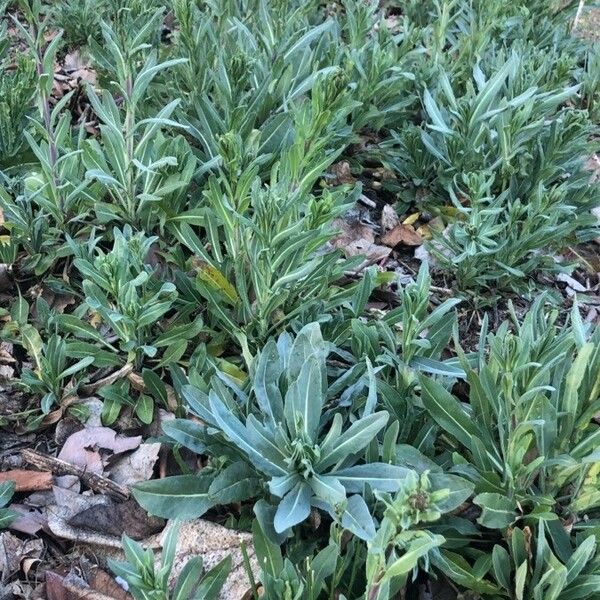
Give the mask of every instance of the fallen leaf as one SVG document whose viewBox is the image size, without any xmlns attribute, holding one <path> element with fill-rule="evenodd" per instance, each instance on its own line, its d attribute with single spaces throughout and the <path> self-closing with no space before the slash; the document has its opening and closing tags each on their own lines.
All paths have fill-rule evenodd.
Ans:
<svg viewBox="0 0 600 600">
<path fill-rule="evenodd" d="M 130 455 L 120 458 L 111 466 L 109 473 L 110 479 L 122 485 L 130 486 L 138 482 L 151 479 L 161 446 L 159 442 L 158 443 L 143 444 Z"/>
<path fill-rule="evenodd" d="M 369 263 L 372 264 L 388 257 L 391 252 L 391 248 L 373 243 L 367 240 L 361 239 L 352 242 L 343 248 L 346 256 L 346 257 L 359 256 L 364 256 Z"/>
<path fill-rule="evenodd" d="M 11 504 L 10 508 L 19 515 L 10 523 L 9 527 L 11 530 L 20 532 L 32 536 L 36 534 L 47 524 L 47 520 L 44 514 L 35 508 L 21 504 Z"/>
<path fill-rule="evenodd" d="M 95 565 L 85 565 L 84 568 L 86 579 L 92 589 L 104 591 L 108 593 L 113 600 L 128 600 L 131 598 L 130 594 L 123 589 L 107 572 Z"/>
<path fill-rule="evenodd" d="M 46 592 L 47 600 L 118 600 L 113 595 L 108 596 L 100 591 L 94 589 L 82 578 L 73 571 L 64 576 L 52 571 L 46 571 Z M 120 598 L 131 598 L 128 594 L 124 596 L 120 596 Z"/>
<path fill-rule="evenodd" d="M 394 208 L 390 205 L 387 204 L 383 206 L 381 218 L 381 230 L 385 233 L 395 228 L 399 223 L 399 218 L 397 213 Z"/>
<path fill-rule="evenodd" d="M 339 218 L 334 220 L 332 224 L 332 228 L 341 232 L 332 241 L 333 246 L 337 248 L 341 248 L 355 241 L 361 240 L 365 240 L 373 243 L 375 239 L 375 234 L 372 227 L 365 223 L 361 222 L 359 214 L 350 218 Z"/>
<path fill-rule="evenodd" d="M 388 257 L 391 251 L 390 249 L 374 243 L 375 237 L 374 228 L 361 221 L 361 213 L 351 213 L 343 219 L 336 219 L 333 224 L 334 228 L 340 230 L 340 234 L 332 240 L 332 245 L 336 248 L 341 249 L 348 258 L 354 256 L 364 256 L 368 264 L 373 264 Z"/>
<path fill-rule="evenodd" d="M 392 248 L 398 245 L 411 246 L 419 246 L 423 244 L 423 239 L 415 230 L 411 225 L 400 224 L 380 238 L 382 243 Z"/>
<path fill-rule="evenodd" d="M 589 291 L 589 288 L 583 285 L 578 281 L 569 275 L 565 273 L 558 273 L 556 277 L 557 280 L 564 283 L 575 292 L 585 292 Z"/>
<path fill-rule="evenodd" d="M 39 559 L 44 549 L 43 541 L 39 539 L 22 540 L 9 532 L 4 532 L 0 534 L 0 574 L 3 582 L 7 580 L 13 575 L 17 573 L 21 570 L 23 561 L 27 559 Z"/>
<path fill-rule="evenodd" d="M 352 175 L 350 165 L 348 161 L 342 161 L 333 164 L 330 168 L 330 172 L 332 176 L 331 180 L 331 184 L 334 185 L 353 184 L 358 180 Z"/>
<path fill-rule="evenodd" d="M 139 446 L 142 440 L 141 436 L 129 437 L 120 436 L 113 430 L 107 427 L 88 427 L 71 435 L 66 441 L 57 458 L 97 474 L 102 474 L 109 458 L 114 455 L 133 450 Z"/>
<path fill-rule="evenodd" d="M 133 500 L 117 502 L 105 495 L 83 495 L 55 487 L 54 494 L 56 504 L 48 509 L 48 527 L 56 537 L 93 545 L 112 546 L 114 539 L 118 545 L 122 532 L 135 539 L 142 539 L 154 534 L 164 528 L 164 519 L 150 516 Z"/>
<path fill-rule="evenodd" d="M 414 213 L 405 219 L 402 223 L 404 225 L 414 225 L 415 222 L 419 219 L 420 215 L 420 213 L 416 212 L 418 213 Z"/>
</svg>

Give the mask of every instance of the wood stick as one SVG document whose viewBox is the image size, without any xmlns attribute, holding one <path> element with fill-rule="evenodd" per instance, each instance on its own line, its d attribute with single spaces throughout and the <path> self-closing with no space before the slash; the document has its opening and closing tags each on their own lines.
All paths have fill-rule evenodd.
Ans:
<svg viewBox="0 0 600 600">
<path fill-rule="evenodd" d="M 53 483 L 52 473 L 48 471 L 37 471 L 18 469 L 2 472 L 0 472 L 0 482 L 11 481 L 15 481 L 15 491 L 20 492 L 47 491 L 52 489 Z"/>
<path fill-rule="evenodd" d="M 580 0 L 579 3 L 578 7 L 573 23 L 571 31 L 575 32 L 579 22 L 585 3 L 585 0 Z"/>
<path fill-rule="evenodd" d="M 21 453 L 22 457 L 27 463 L 44 471 L 50 471 L 56 475 L 74 475 L 80 478 L 83 483 L 95 492 L 109 495 L 119 499 L 127 499 L 130 493 L 128 488 L 116 483 L 105 477 L 96 473 L 89 472 L 80 467 L 56 458 L 28 449 L 24 449 Z"/>
</svg>

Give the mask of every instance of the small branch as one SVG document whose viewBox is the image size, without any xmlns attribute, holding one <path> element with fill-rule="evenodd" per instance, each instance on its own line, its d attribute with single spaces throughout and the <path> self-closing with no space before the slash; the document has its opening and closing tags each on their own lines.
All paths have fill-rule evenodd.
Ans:
<svg viewBox="0 0 600 600">
<path fill-rule="evenodd" d="M 11 481 L 15 482 L 15 491 L 20 492 L 47 491 L 52 489 L 53 481 L 51 472 L 45 471 L 33 471 L 20 469 L 16 469 L 0 473 L 0 482 Z"/>
<path fill-rule="evenodd" d="M 133 364 L 128 363 L 118 370 L 97 381 L 81 386 L 81 391 L 86 394 L 92 394 L 102 386 L 111 384 L 120 379 L 127 377 L 133 369 Z"/>
<path fill-rule="evenodd" d="M 585 0 L 579 0 L 579 3 L 577 11 L 575 16 L 574 19 L 571 31 L 574 32 L 577 28 L 585 3 Z"/>
<path fill-rule="evenodd" d="M 101 475 L 87 471 L 80 467 L 53 457 L 39 453 L 30 449 L 26 449 L 21 452 L 22 457 L 27 463 L 44 471 L 49 471 L 57 475 L 73 475 L 78 477 L 84 484 L 97 493 L 106 494 L 119 499 L 127 499 L 130 494 L 128 488 L 118 484 Z"/>
</svg>

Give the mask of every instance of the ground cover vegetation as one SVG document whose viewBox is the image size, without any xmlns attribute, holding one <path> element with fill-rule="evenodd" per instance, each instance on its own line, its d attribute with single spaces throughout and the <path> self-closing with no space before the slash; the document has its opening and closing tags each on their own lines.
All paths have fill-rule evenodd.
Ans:
<svg viewBox="0 0 600 600">
<path fill-rule="evenodd" d="M 0 475 L 1 597 L 75 598 L 73 589 L 98 591 L 87 567 L 72 568 L 71 542 L 110 537 L 124 554 L 99 560 L 121 582 L 102 598 L 169 599 L 264 598 L 292 600 L 492 599 L 571 600 L 600 598 L 600 364 L 598 232 L 600 87 L 600 47 L 572 30 L 577 4 L 544 0 L 349 0 L 327 3 L 311 0 L 0 0 Z M 212 558 L 184 551 L 188 521 L 240 536 L 234 550 L 224 540 Z M 155 448 L 153 459 L 124 476 L 122 463 Z M 170 520 L 156 557 L 151 535 L 163 529 Z M 137 524 L 118 520 L 133 509 Z"/>
</svg>

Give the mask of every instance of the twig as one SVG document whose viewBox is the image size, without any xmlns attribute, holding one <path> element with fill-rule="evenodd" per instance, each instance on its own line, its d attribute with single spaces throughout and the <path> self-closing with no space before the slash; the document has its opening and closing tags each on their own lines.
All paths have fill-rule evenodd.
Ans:
<svg viewBox="0 0 600 600">
<path fill-rule="evenodd" d="M 106 494 L 119 499 L 127 499 L 130 494 L 128 488 L 114 482 L 103 476 L 93 472 L 89 472 L 80 467 L 56 458 L 28 449 L 23 449 L 21 454 L 25 462 L 44 471 L 50 471 L 56 475 L 73 475 L 78 477 L 87 486 L 94 491 L 98 493 Z"/>
<path fill-rule="evenodd" d="M 93 394 L 96 390 L 105 385 L 111 384 L 120 379 L 125 377 L 130 374 L 133 369 L 133 364 L 128 363 L 116 371 L 103 378 L 89 384 L 81 386 L 81 391 L 86 394 Z"/>
<path fill-rule="evenodd" d="M 574 19 L 571 31 L 575 32 L 579 22 L 585 3 L 585 0 L 579 0 L 579 3 L 577 11 L 575 16 Z"/>
<path fill-rule="evenodd" d="M 362 193 L 359 198 L 359 202 L 371 208 L 376 208 L 377 204 L 372 200 Z"/>
<path fill-rule="evenodd" d="M 16 469 L 0 473 L 0 482 L 11 481 L 15 482 L 15 491 L 20 492 L 46 491 L 52 489 L 53 481 L 52 474 L 47 471 L 33 471 L 20 469 Z"/>
</svg>

